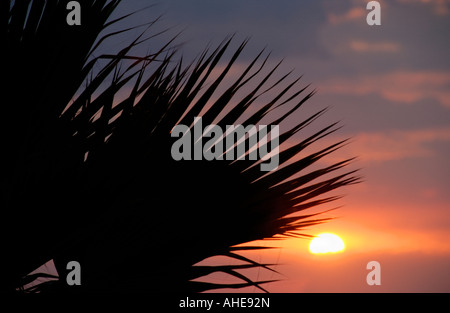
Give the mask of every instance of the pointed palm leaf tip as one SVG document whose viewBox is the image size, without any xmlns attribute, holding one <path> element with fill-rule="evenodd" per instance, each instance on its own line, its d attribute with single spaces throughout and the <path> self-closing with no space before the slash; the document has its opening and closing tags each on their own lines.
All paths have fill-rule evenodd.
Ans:
<svg viewBox="0 0 450 313">
<path fill-rule="evenodd" d="M 251 286 L 267 291 L 261 285 L 270 281 L 254 281 L 241 273 L 239 269 L 259 267 L 269 269 L 271 265 L 259 263 L 238 254 L 258 247 L 235 247 L 240 244 L 276 236 L 303 236 L 300 229 L 326 221 L 315 214 L 300 215 L 295 213 L 338 199 L 326 193 L 358 181 L 354 171 L 334 174 L 352 162 L 348 159 L 323 168 L 311 166 L 344 145 L 345 141 L 319 148 L 314 153 L 304 154 L 306 148 L 338 129 L 335 124 L 299 139 L 299 133 L 323 114 L 325 109 L 311 116 L 305 116 L 293 127 L 280 130 L 279 145 L 295 142 L 279 152 L 279 168 L 267 173 L 260 169 L 261 160 L 174 160 L 170 152 L 175 139 L 170 133 L 179 123 L 194 128 L 194 118 L 201 115 L 204 126 L 214 123 L 224 130 L 229 125 L 282 124 L 290 116 L 301 116 L 301 106 L 314 94 L 288 75 L 278 76 L 279 63 L 270 69 L 264 52 L 259 53 L 235 77 L 230 74 L 248 41 L 233 48 L 234 38 L 229 38 L 216 47 L 202 52 L 193 62 L 186 65 L 178 59 L 172 40 L 161 47 L 152 47 L 152 28 L 147 26 L 136 39 L 116 52 L 97 54 L 98 48 L 103 41 L 111 40 L 122 31 L 108 31 L 109 27 L 122 19 L 110 21 L 109 17 L 120 1 L 83 1 L 83 25 L 76 29 L 66 24 L 66 1 L 15 0 L 1 2 L 2 38 L 7 44 L 6 80 L 3 84 L 2 140 L 5 153 L 2 171 L 2 219 L 10 227 L 2 227 L 3 267 L 9 269 L 1 281 L 2 291 L 22 290 L 26 275 L 52 259 L 59 273 L 67 273 L 66 266 L 70 260 L 77 260 L 83 268 L 83 284 L 74 288 L 68 287 L 64 279 L 31 289 L 36 292 L 66 291 L 201 291 L 223 287 L 236 288 Z M 224 285 L 193 280 L 217 271 L 224 272 L 238 279 L 240 283 Z M 221 255 L 241 260 L 246 265 L 192 266 L 206 258 Z M 151 45 L 153 54 L 139 56 L 134 53 L 135 46 Z M 246 153 L 250 152 L 251 138 L 246 138 Z"/>
</svg>

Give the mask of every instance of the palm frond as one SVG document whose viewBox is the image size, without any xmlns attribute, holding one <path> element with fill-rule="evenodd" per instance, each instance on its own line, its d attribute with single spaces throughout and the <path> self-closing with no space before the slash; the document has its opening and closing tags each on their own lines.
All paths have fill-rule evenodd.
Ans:
<svg viewBox="0 0 450 313">
<path fill-rule="evenodd" d="M 207 125 L 219 118 L 217 125 L 224 128 L 244 118 L 244 125 L 256 125 L 281 109 L 288 109 L 281 116 L 272 118 L 272 124 L 279 124 L 300 111 L 303 105 L 315 92 L 298 86 L 299 77 L 287 84 L 290 72 L 274 82 L 269 81 L 279 68 L 279 63 L 263 74 L 270 56 L 262 51 L 246 66 L 229 87 L 224 89 L 225 81 L 247 44 L 247 39 L 233 49 L 234 38 L 230 37 L 213 49 L 207 49 L 186 66 L 176 59 L 177 51 L 172 45 L 176 36 L 150 55 L 136 56 L 132 51 L 136 46 L 149 43 L 152 36 L 145 38 L 148 29 L 118 52 L 94 57 L 93 53 L 104 41 L 128 30 L 117 31 L 98 37 L 105 28 L 122 19 L 107 20 L 120 1 L 94 1 L 83 3 L 86 17 L 81 28 L 75 31 L 64 23 L 65 1 L 16 0 L 12 6 L 2 5 L 3 38 L 7 45 L 9 63 L 5 71 L 8 81 L 2 94 L 6 94 L 2 115 L 2 138 L 7 156 L 3 167 L 2 192 L 4 219 L 11 227 L 2 230 L 1 237 L 7 258 L 2 258 L 2 265 L 11 268 L 1 288 L 12 291 L 32 269 L 53 258 L 59 273 L 64 273 L 67 261 L 76 260 L 83 266 L 82 291 L 130 291 L 134 290 L 173 291 L 202 291 L 224 285 L 192 281 L 200 275 L 222 271 L 245 282 L 226 286 L 230 288 L 252 286 L 267 291 L 259 285 L 270 281 L 253 281 L 236 270 L 257 267 L 270 269 L 270 265 L 252 261 L 235 252 L 256 248 L 235 248 L 239 244 L 277 236 L 303 236 L 299 229 L 329 220 L 315 218 L 316 214 L 291 215 L 340 198 L 326 193 L 358 181 L 354 171 L 334 175 L 350 163 L 351 159 L 309 172 L 304 172 L 320 160 L 345 145 L 347 141 L 341 141 L 310 154 L 303 154 L 305 149 L 339 129 L 335 123 L 298 142 L 294 137 L 323 114 L 325 109 L 305 118 L 295 126 L 280 133 L 280 144 L 295 140 L 295 145 L 279 152 L 280 168 L 267 174 L 259 169 L 259 160 L 174 161 L 170 153 L 173 142 L 170 132 L 179 123 L 195 127 L 194 117 L 201 116 Z M 202 267 L 192 265 L 214 255 L 224 255 L 247 262 L 247 265 Z M 40 289 L 72 291 L 61 283 L 49 283 Z M 15 229 L 14 239 L 8 236 L 10 229 Z M 124 100 L 115 99 L 127 90 Z M 225 135 L 216 145 L 226 142 Z M 270 94 L 271 100 L 261 98 Z M 192 145 L 200 138 L 193 138 Z"/>
</svg>

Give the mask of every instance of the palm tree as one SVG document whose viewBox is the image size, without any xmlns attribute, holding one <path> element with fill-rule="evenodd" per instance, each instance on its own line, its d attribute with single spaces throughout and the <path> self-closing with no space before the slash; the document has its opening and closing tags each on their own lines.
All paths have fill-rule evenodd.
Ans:
<svg viewBox="0 0 450 313">
<path fill-rule="evenodd" d="M 188 65 L 176 59 L 177 49 L 169 42 L 148 55 L 135 56 L 132 49 L 149 41 L 149 26 L 129 44 L 116 53 L 97 55 L 98 48 L 104 41 L 130 29 L 105 33 L 110 26 L 129 16 L 110 21 L 110 16 L 121 0 L 82 1 L 83 17 L 81 26 L 69 26 L 66 22 L 66 1 L 18 0 L 1 2 L 2 40 L 6 43 L 1 118 L 3 154 L 1 199 L 2 215 L 1 239 L 2 249 L 1 268 L 5 269 L 0 287 L 3 292 L 14 292 L 33 278 L 26 274 L 52 259 L 59 273 L 65 273 L 68 261 L 76 260 L 83 266 L 82 286 L 67 286 L 64 279 L 44 283 L 27 291 L 83 292 L 92 291 L 202 291 L 225 286 L 219 284 L 199 282 L 192 279 L 220 270 L 241 279 L 242 283 L 226 287 L 260 286 L 265 281 L 254 281 L 236 271 L 242 268 L 269 267 L 242 256 L 239 251 L 259 248 L 237 246 L 243 243 L 278 236 L 305 236 L 299 229 L 327 220 L 311 214 L 294 214 L 338 198 L 324 195 L 335 189 L 358 181 L 354 171 L 329 175 L 347 166 L 351 159 L 307 172 L 314 163 L 342 146 L 346 141 L 338 142 L 311 154 L 302 154 L 305 148 L 338 129 L 335 123 L 279 152 L 280 169 L 268 173 L 260 171 L 257 160 L 174 161 L 170 153 L 174 139 L 169 135 L 176 124 L 192 125 L 194 118 L 202 113 L 203 125 L 211 124 L 225 112 L 216 124 L 223 128 L 245 117 L 243 125 L 256 125 L 271 112 L 291 106 L 287 112 L 272 119 L 270 124 L 277 125 L 296 112 L 315 92 L 297 86 L 298 78 L 288 84 L 289 74 L 269 84 L 279 64 L 263 75 L 261 70 L 268 66 L 263 51 L 254 58 L 230 86 L 219 93 L 225 78 L 246 45 L 247 40 L 232 50 L 233 38 L 227 39 L 213 49 L 207 49 Z M 247 265 L 223 266 L 192 266 L 207 257 L 223 255 L 245 261 Z M 322 115 L 326 110 L 321 110 L 279 135 L 280 146 Z M 218 66 L 231 48 L 232 53 L 224 67 Z M 126 90 L 126 96 L 118 102 L 117 94 Z M 262 96 L 273 95 L 270 101 L 262 102 Z M 244 96 L 237 98 L 237 92 L 247 90 Z M 212 83 L 209 77 L 218 72 Z"/>
</svg>

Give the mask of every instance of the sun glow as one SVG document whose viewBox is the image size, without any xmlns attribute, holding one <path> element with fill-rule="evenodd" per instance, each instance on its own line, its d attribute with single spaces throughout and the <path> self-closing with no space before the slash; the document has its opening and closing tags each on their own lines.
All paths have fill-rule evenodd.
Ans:
<svg viewBox="0 0 450 313">
<path fill-rule="evenodd" d="M 345 249 L 345 245 L 342 239 L 338 236 L 334 234 L 330 233 L 322 233 L 317 236 L 311 240 L 309 247 L 310 252 L 314 254 L 325 253 L 334 253 L 343 251 Z"/>
</svg>

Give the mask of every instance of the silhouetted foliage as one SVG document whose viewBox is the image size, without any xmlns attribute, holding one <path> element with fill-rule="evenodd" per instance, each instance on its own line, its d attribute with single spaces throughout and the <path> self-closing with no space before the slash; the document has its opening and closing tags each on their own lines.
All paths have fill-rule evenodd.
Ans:
<svg viewBox="0 0 450 313">
<path fill-rule="evenodd" d="M 234 123 L 264 95 L 273 94 L 273 100 L 259 105 L 243 124 L 256 124 L 275 108 L 293 105 L 293 109 L 270 123 L 277 125 L 296 112 L 315 93 L 288 82 L 288 75 L 271 84 L 267 83 L 279 65 L 261 75 L 267 59 L 260 53 L 231 85 L 214 98 L 225 77 L 248 42 L 242 42 L 222 68 L 218 68 L 233 39 L 227 39 L 216 48 L 206 50 L 193 62 L 186 66 L 176 59 L 176 51 L 169 42 L 154 53 L 140 57 L 129 54 L 136 45 L 152 43 L 145 38 L 147 31 L 119 52 L 95 57 L 93 53 L 102 42 L 98 35 L 117 21 L 110 21 L 109 17 L 120 1 L 82 1 L 83 17 L 81 26 L 71 27 L 66 24 L 66 1 L 18 0 L 1 2 L 2 42 L 7 43 L 3 69 L 1 125 L 2 152 L 1 201 L 2 291 L 13 292 L 31 279 L 25 275 L 53 258 L 59 273 L 65 273 L 67 261 L 76 260 L 82 264 L 83 284 L 74 289 L 66 286 L 64 279 L 49 282 L 29 291 L 51 292 L 124 291 L 198 291 L 223 287 L 219 284 L 191 282 L 195 278 L 220 270 L 243 280 L 233 287 L 261 286 L 238 272 L 240 268 L 269 267 L 241 256 L 237 252 L 254 248 L 233 247 L 239 244 L 278 235 L 303 236 L 296 230 L 324 221 L 312 215 L 290 215 L 338 198 L 334 196 L 322 196 L 330 191 L 357 181 L 352 171 L 329 178 L 325 176 L 348 165 L 349 160 L 311 171 L 306 171 L 314 163 L 342 146 L 345 142 L 339 142 L 312 154 L 300 154 L 305 148 L 338 128 L 334 124 L 280 152 L 280 168 L 265 175 L 253 161 L 173 161 L 170 152 L 174 139 L 169 134 L 177 122 L 190 125 L 205 107 L 211 105 L 202 116 L 204 125 L 211 124 L 222 111 L 229 108 L 238 91 L 248 90 L 216 124 L 222 127 Z M 244 260 L 248 265 L 207 267 L 191 265 L 216 254 Z M 280 134 L 280 145 L 322 115 L 324 109 Z M 124 100 L 116 101 L 115 95 L 129 87 Z M 220 73 L 212 83 L 208 83 L 213 71 Z M 295 157 L 295 161 L 285 167 L 281 166 Z M 103 36 L 114 38 L 115 32 Z M 249 90 L 251 82 L 258 83 Z"/>
</svg>

